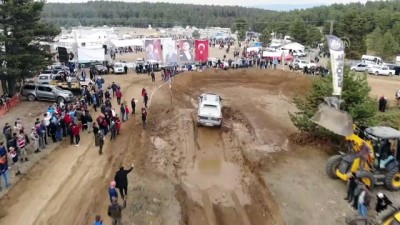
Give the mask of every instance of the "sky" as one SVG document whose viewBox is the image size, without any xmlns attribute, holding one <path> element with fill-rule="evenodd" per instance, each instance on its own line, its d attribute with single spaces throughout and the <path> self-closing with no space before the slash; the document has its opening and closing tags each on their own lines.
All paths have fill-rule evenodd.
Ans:
<svg viewBox="0 0 400 225">
<path fill-rule="evenodd" d="M 241 6 L 250 7 L 264 5 L 278 4 L 299 5 L 307 4 L 308 5 L 321 5 L 329 3 L 329 4 L 336 3 L 340 3 L 361 2 L 365 4 L 366 0 L 333 0 L 329 1 L 319 0 L 296 0 L 294 4 L 292 0 L 252 0 L 248 1 L 238 0 L 225 0 L 221 1 L 209 0 L 161 0 L 163 1 L 155 0 L 144 0 L 147 2 L 160 2 L 179 3 L 209 5 L 237 5 Z M 87 0 L 47 0 L 47 2 L 62 2 L 66 3 L 73 2 L 87 2 Z M 119 0 L 117 1 L 134 2 L 143 2 L 143 0 Z"/>
</svg>

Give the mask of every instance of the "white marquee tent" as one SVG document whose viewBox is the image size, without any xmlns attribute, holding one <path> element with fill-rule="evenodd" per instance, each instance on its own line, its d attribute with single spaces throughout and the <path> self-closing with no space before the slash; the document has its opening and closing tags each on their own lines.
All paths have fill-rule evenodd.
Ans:
<svg viewBox="0 0 400 225">
<path fill-rule="evenodd" d="M 129 47 L 138 46 L 143 47 L 145 44 L 143 39 L 125 39 L 121 40 L 117 39 L 111 39 L 110 41 L 113 46 L 118 48 L 121 47 Z"/>
<path fill-rule="evenodd" d="M 78 62 L 82 63 L 86 62 L 97 61 L 103 62 L 101 61 L 106 61 L 105 51 L 104 48 L 100 47 L 95 47 L 91 46 L 93 47 L 87 47 L 83 48 L 83 47 L 78 48 Z"/>
</svg>

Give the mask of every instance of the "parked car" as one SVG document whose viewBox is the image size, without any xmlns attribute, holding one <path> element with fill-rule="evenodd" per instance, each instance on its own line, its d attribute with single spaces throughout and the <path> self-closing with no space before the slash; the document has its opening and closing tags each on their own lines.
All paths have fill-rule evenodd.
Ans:
<svg viewBox="0 0 400 225">
<path fill-rule="evenodd" d="M 115 63 L 114 66 L 114 74 L 123 74 L 125 73 L 124 66 L 122 63 Z"/>
<path fill-rule="evenodd" d="M 29 101 L 42 100 L 49 101 L 66 102 L 70 102 L 75 101 L 75 99 L 71 91 L 61 89 L 61 88 L 52 85 L 42 84 L 26 84 L 22 86 L 21 91 L 21 96 L 22 96 L 26 97 Z"/>
<path fill-rule="evenodd" d="M 293 68 L 298 69 L 303 69 L 305 67 L 311 68 L 309 67 L 313 66 L 308 61 L 297 58 L 295 58 L 292 63 L 293 63 Z"/>
<path fill-rule="evenodd" d="M 200 127 L 200 125 L 209 126 L 216 126 L 220 127 L 222 124 L 222 99 L 219 95 L 211 93 L 204 93 L 199 96 L 198 103 L 198 112 L 197 123 Z"/>
<path fill-rule="evenodd" d="M 100 64 L 96 64 L 98 65 L 94 65 L 94 68 L 97 73 L 97 74 L 101 75 L 108 74 L 108 72 L 107 67 L 104 66 Z"/>
<path fill-rule="evenodd" d="M 373 74 L 377 76 L 380 75 L 387 76 L 391 76 L 395 74 L 395 70 L 391 70 L 388 66 L 376 66 L 372 67 L 369 73 Z"/>
<path fill-rule="evenodd" d="M 363 72 L 367 71 L 367 66 L 369 65 L 362 63 L 358 63 L 350 68 L 352 69 L 350 70 L 357 72 Z"/>
<path fill-rule="evenodd" d="M 388 69 L 394 70 L 396 66 L 397 67 L 399 65 L 389 63 L 385 63 L 385 64 L 381 66 L 386 66 L 390 68 Z"/>
<path fill-rule="evenodd" d="M 367 69 L 368 73 L 370 74 L 374 74 L 375 70 L 379 69 L 380 67 L 379 65 L 375 64 L 368 64 Z"/>
</svg>

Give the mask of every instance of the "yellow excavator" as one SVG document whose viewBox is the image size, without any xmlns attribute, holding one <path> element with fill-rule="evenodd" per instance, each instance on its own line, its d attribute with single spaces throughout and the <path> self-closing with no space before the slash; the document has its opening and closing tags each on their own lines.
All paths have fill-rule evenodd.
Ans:
<svg viewBox="0 0 400 225">
<path fill-rule="evenodd" d="M 347 153 L 339 152 L 339 154 L 331 156 L 328 161 L 326 167 L 326 172 L 331 179 L 340 179 L 344 181 L 348 180 L 353 172 L 362 179 L 365 184 L 372 188 L 377 185 L 383 185 L 388 189 L 392 191 L 400 190 L 400 177 L 398 160 L 400 157 L 400 131 L 397 130 L 390 127 L 377 126 L 375 127 L 369 127 L 362 131 L 362 135 L 358 134 L 353 134 L 346 137 L 346 138 L 353 146 L 353 151 L 348 151 Z M 361 163 L 361 160 L 359 156 L 360 149 L 363 144 L 367 146 L 373 152 L 370 152 L 367 163 Z"/>
<path fill-rule="evenodd" d="M 394 210 L 393 210 L 388 214 L 381 219 L 377 220 L 377 221 L 367 218 L 346 218 L 346 224 L 349 225 L 400 225 L 400 209 L 393 207 Z"/>
</svg>

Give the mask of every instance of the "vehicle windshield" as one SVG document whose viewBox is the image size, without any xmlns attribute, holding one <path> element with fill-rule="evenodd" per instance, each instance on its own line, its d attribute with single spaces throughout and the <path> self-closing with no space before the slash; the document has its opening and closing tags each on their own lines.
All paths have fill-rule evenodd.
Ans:
<svg viewBox="0 0 400 225">
<path fill-rule="evenodd" d="M 65 91 L 59 87 L 53 87 L 58 91 Z"/>
<path fill-rule="evenodd" d="M 204 108 L 215 109 L 217 109 L 217 106 L 215 105 L 206 104 L 202 107 Z"/>
</svg>

